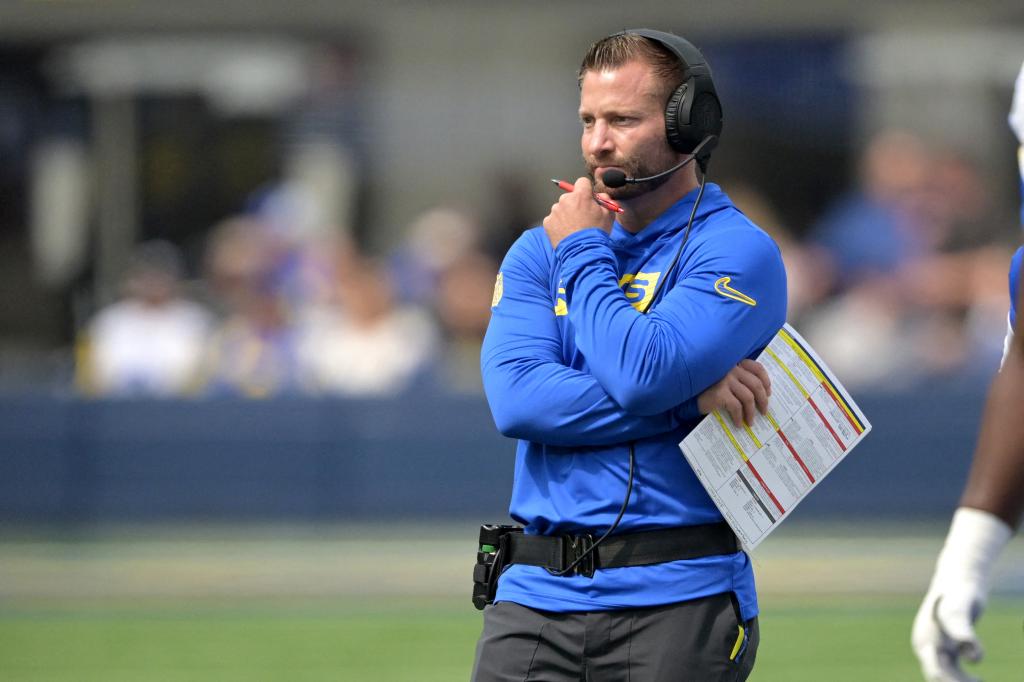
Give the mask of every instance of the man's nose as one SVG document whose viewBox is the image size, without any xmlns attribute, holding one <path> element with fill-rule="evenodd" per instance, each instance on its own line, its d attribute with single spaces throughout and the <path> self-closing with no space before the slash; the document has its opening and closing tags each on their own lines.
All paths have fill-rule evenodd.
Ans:
<svg viewBox="0 0 1024 682">
<path fill-rule="evenodd" d="M 614 148 L 613 142 L 609 133 L 609 128 L 607 124 L 597 120 L 585 136 L 585 151 L 594 156 L 599 156 L 610 151 Z"/>
</svg>

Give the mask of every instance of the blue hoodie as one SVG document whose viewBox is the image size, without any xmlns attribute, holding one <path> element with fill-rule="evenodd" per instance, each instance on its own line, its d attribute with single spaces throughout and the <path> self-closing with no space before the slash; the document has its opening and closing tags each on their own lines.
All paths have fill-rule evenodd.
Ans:
<svg viewBox="0 0 1024 682">
<path fill-rule="evenodd" d="M 755 356 L 786 321 L 786 278 L 779 250 L 772 239 L 737 210 L 718 186 L 709 183 L 677 264 L 670 269 L 698 191 L 690 192 L 635 236 L 614 223 L 610 236 L 595 227 L 572 234 L 553 251 L 542 227 L 529 230 L 510 248 L 499 274 L 481 360 L 485 390 L 497 426 L 503 434 L 518 439 L 510 514 L 531 534 L 558 535 L 588 532 L 598 536 L 611 526 L 624 500 L 628 478 L 630 442 L 635 445 L 636 469 L 633 492 L 616 534 L 722 521 L 722 517 L 681 454 L 678 444 L 700 419 L 695 399 L 742 359 Z M 550 611 L 598 610 L 662 605 L 729 591 L 735 592 L 744 620 L 758 614 L 753 575 L 748 555 L 740 553 L 644 566 L 597 570 L 594 576 L 553 576 L 540 566 L 512 565 L 501 576 L 496 598 Z"/>
</svg>

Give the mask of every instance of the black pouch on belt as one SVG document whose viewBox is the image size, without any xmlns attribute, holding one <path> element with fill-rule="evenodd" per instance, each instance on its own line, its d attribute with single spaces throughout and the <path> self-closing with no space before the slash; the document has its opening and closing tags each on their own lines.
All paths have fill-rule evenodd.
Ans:
<svg viewBox="0 0 1024 682">
<path fill-rule="evenodd" d="M 477 557 L 473 572 L 473 584 L 472 603 L 479 610 L 483 610 L 486 605 L 493 603 L 500 574 L 508 564 L 510 534 L 523 533 L 523 527 L 510 525 L 482 524 L 480 530 Z"/>
</svg>

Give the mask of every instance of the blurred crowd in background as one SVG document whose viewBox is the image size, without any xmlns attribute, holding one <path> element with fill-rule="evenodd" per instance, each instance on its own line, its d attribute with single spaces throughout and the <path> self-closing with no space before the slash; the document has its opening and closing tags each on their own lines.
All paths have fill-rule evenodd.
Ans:
<svg viewBox="0 0 1024 682">
<path fill-rule="evenodd" d="M 123 279 L 122 298 L 98 311 L 78 334 L 75 384 L 82 393 L 98 396 L 173 396 L 226 395 L 259 398 L 284 394 L 388 396 L 425 384 L 462 393 L 480 393 L 479 349 L 488 323 L 493 284 L 507 241 L 465 211 L 443 206 L 432 208 L 414 220 L 393 252 L 370 256 L 339 231 L 301 230 L 302 216 L 317 212 L 302 204 L 313 199 L 285 185 L 266 193 L 247 213 L 229 217 L 211 227 L 197 270 L 187 272 L 180 251 L 166 240 L 141 242 Z M 850 387 L 899 388 L 932 378 L 985 377 L 998 365 L 1008 306 L 1007 270 L 1016 232 L 1002 223 L 979 169 L 965 156 L 929 145 L 909 131 L 884 131 L 863 151 L 857 183 L 832 203 L 801 236 L 782 224 L 769 198 L 750 185 L 726 186 L 740 208 L 777 239 L 789 272 L 789 318 Z"/>
<path fill-rule="evenodd" d="M 75 24 L 81 18 L 66 8 L 49 15 L 81 33 L 43 32 L 43 7 L 0 7 L 0 34 L 22 38 L 0 46 L 0 283 L 0 391 L 119 398 L 271 397 L 293 395 L 386 397 L 423 388 L 481 395 L 479 355 L 501 258 L 522 231 L 539 223 L 557 193 L 546 178 L 579 173 L 576 64 L 586 44 L 620 22 L 619 11 L 543 4 L 508 11 L 501 22 L 482 22 L 497 9 L 460 3 L 371 9 L 302 5 L 290 31 L 268 16 L 251 20 L 268 32 L 207 33 L 195 28 L 242 19 L 214 2 L 193 19 L 113 13 L 121 28 Z M 1005 121 L 1013 78 L 1020 66 L 1020 33 L 978 16 L 978 30 L 957 26 L 922 34 L 911 17 L 895 28 L 871 32 L 843 13 L 811 32 L 783 30 L 808 12 L 779 6 L 766 24 L 728 12 L 699 24 L 726 110 L 726 126 L 709 177 L 779 243 L 789 273 L 789 320 L 851 389 L 888 391 L 933 382 L 986 384 L 998 365 L 1007 323 L 1009 260 L 1021 237 L 1014 140 Z M 654 2 L 645 4 L 670 29 L 682 19 Z M 525 31 L 535 36 L 532 50 L 520 50 Z M 424 31 L 409 17 L 432 21 Z M 951 65 L 946 53 L 965 55 Z"/>
<path fill-rule="evenodd" d="M 489 318 L 491 297 L 498 266 L 494 257 L 483 248 L 483 228 L 466 213 L 447 207 L 433 208 L 414 220 L 399 248 L 386 256 L 369 256 L 341 233 L 302 233 L 297 218 L 281 205 L 300 211 L 303 199 L 284 187 L 272 192 L 250 213 L 229 217 L 211 228 L 198 273 L 187 273 L 180 250 L 166 240 L 139 243 L 123 280 L 122 298 L 97 312 L 77 336 L 76 385 L 85 394 L 104 396 L 233 396 L 260 398 L 290 394 L 357 396 L 389 396 L 425 383 L 459 393 L 480 393 L 479 349 Z"/>
<path fill-rule="evenodd" d="M 755 191 L 741 189 L 733 199 L 751 218 L 774 236 L 782 251 L 789 279 L 789 319 L 849 387 L 897 390 L 932 380 L 984 379 L 997 368 L 1006 331 L 1009 302 L 1008 270 L 1011 256 L 1018 243 L 1019 226 L 995 206 L 990 183 L 967 156 L 928 144 L 912 132 L 891 130 L 878 133 L 866 147 L 860 160 L 856 183 L 831 203 L 800 238 L 780 224 L 769 202 Z"/>
</svg>

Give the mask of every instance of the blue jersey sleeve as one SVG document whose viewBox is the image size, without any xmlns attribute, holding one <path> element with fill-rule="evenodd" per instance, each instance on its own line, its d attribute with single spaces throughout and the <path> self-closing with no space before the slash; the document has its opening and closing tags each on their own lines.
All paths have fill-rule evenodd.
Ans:
<svg viewBox="0 0 1024 682">
<path fill-rule="evenodd" d="M 680 415 L 697 416 L 695 400 L 673 412 L 668 408 L 646 417 L 625 412 L 592 375 L 569 367 L 563 362 L 561 335 L 556 320 L 550 288 L 551 249 L 542 230 L 525 233 L 513 246 L 501 266 L 500 283 L 495 292 L 491 318 L 482 348 L 481 365 L 485 392 L 499 431 L 507 436 L 555 446 L 594 446 L 611 445 L 665 433 L 678 427 Z"/>
<path fill-rule="evenodd" d="M 576 329 L 578 346 L 588 360 L 593 374 L 617 404 L 631 414 L 656 414 L 689 400 L 726 374 L 736 363 L 762 349 L 785 322 L 787 280 L 778 248 L 768 236 L 740 218 L 724 220 L 708 225 L 699 245 L 692 244 L 679 265 L 682 273 L 671 290 L 659 299 L 649 314 L 641 314 L 630 303 L 616 281 L 615 260 L 606 235 L 595 229 L 581 231 L 560 242 L 556 254 L 566 291 L 570 319 Z"/>
<path fill-rule="evenodd" d="M 1024 260 L 1024 247 L 1019 247 L 1012 258 L 1009 276 L 1009 296 L 1010 302 L 1009 317 L 1009 321 L 1012 328 L 1016 329 L 1016 314 L 1017 298 L 1020 287 L 1020 283 L 1022 264 Z"/>
</svg>

